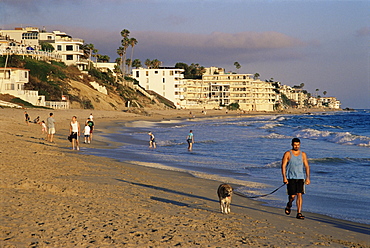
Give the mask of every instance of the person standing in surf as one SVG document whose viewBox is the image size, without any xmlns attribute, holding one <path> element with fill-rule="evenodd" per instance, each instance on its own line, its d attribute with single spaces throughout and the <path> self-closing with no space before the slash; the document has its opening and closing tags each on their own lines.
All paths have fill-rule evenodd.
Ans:
<svg viewBox="0 0 370 248">
<path fill-rule="evenodd" d="M 284 184 L 287 184 L 287 189 L 289 197 L 287 205 L 285 209 L 285 214 L 290 215 L 291 211 L 292 204 L 296 198 L 297 212 L 296 219 L 305 219 L 301 212 L 302 208 L 304 189 L 304 184 L 310 185 L 310 169 L 306 153 L 300 150 L 300 139 L 296 138 L 292 138 L 292 149 L 284 153 L 281 166 L 281 170 Z"/>
<path fill-rule="evenodd" d="M 156 148 L 156 143 L 154 134 L 151 132 L 148 133 L 148 134 L 150 137 L 149 144 L 149 148 Z"/>
<path fill-rule="evenodd" d="M 194 136 L 192 131 L 191 129 L 187 137 L 188 146 L 188 150 L 191 151 L 192 149 L 192 148 L 194 141 Z"/>
</svg>

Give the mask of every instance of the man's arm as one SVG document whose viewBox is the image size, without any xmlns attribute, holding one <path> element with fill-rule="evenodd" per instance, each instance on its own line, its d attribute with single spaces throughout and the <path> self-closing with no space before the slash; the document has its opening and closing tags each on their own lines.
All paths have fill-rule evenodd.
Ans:
<svg viewBox="0 0 370 248">
<path fill-rule="evenodd" d="M 305 182 L 308 186 L 310 183 L 310 168 L 308 162 L 307 156 L 305 152 L 302 152 L 303 163 L 305 168 L 306 174 L 306 178 Z"/>
<path fill-rule="evenodd" d="M 281 170 L 284 184 L 288 184 L 288 181 L 286 175 L 286 166 L 289 161 L 290 157 L 290 154 L 288 150 L 287 152 L 285 152 L 283 157 L 282 159 Z"/>
</svg>

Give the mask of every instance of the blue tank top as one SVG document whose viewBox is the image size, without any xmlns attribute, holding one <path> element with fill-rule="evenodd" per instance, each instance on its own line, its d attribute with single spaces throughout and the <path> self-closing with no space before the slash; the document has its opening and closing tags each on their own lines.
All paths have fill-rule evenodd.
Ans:
<svg viewBox="0 0 370 248">
<path fill-rule="evenodd" d="M 290 151 L 291 156 L 287 166 L 287 179 L 305 179 L 304 169 L 302 155 L 302 151 L 298 156 L 294 156 L 292 152 Z"/>
</svg>

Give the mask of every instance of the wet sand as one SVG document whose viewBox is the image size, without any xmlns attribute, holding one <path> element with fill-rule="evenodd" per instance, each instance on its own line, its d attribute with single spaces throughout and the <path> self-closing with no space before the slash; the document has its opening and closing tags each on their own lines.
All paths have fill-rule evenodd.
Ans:
<svg viewBox="0 0 370 248">
<path fill-rule="evenodd" d="M 69 121 L 72 115 L 77 115 L 82 123 L 92 110 L 63 110 L 55 111 L 56 127 L 57 132 L 54 143 L 47 143 L 41 133 L 41 126 L 35 124 L 25 125 L 23 110 L 9 109 L 0 109 L 0 129 L 2 141 L 0 147 L 1 164 L 0 179 L 1 211 L 0 224 L 1 230 L 0 247 L 193 247 L 366 247 L 370 247 L 370 226 L 331 218 L 317 214 L 305 213 L 306 220 L 296 220 L 294 210 L 290 216 L 284 215 L 284 210 L 263 206 L 258 202 L 234 195 L 230 215 L 220 214 L 216 190 L 220 182 L 196 178 L 186 173 L 149 168 L 132 163 L 122 163 L 111 159 L 86 155 L 82 152 L 72 151 L 67 137 Z M 130 113 L 107 111 L 93 111 L 97 128 L 112 126 L 117 122 L 139 120 L 154 120 L 189 118 L 189 109 L 178 111 L 154 111 L 145 116 Z M 42 120 L 47 118 L 49 110 L 28 110 L 32 119 L 39 115 Z M 100 138 L 97 131 L 90 147 L 104 146 L 106 141 Z M 214 111 L 207 111 L 207 116 L 230 116 L 239 114 Z"/>
</svg>

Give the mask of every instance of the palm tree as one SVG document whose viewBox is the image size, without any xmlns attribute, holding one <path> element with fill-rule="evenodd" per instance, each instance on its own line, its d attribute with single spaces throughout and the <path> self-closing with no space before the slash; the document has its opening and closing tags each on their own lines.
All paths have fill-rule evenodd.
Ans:
<svg viewBox="0 0 370 248">
<path fill-rule="evenodd" d="M 125 65 L 126 64 L 128 68 L 128 70 L 131 63 L 132 63 L 130 58 L 126 59 Z"/>
<path fill-rule="evenodd" d="M 120 56 L 120 60 L 116 62 L 119 62 L 119 64 L 118 64 L 122 74 L 122 63 L 123 59 L 124 49 L 123 47 L 119 47 L 117 50 L 117 54 Z"/>
<path fill-rule="evenodd" d="M 323 92 L 324 97 L 327 93 L 327 91 L 323 91 Z"/>
<path fill-rule="evenodd" d="M 130 60 L 131 62 L 129 66 L 129 72 L 130 72 L 132 68 L 133 56 L 134 49 L 135 45 L 139 42 L 134 38 L 130 38 L 130 40 L 129 41 L 132 48 L 131 51 L 131 55 Z"/>
<path fill-rule="evenodd" d="M 135 67 L 136 69 L 142 66 L 141 63 L 142 62 L 138 59 L 135 59 L 132 63 L 132 67 Z"/>
<path fill-rule="evenodd" d="M 152 65 L 152 63 L 150 59 L 146 59 L 144 63 L 146 65 L 149 70 Z"/>
<path fill-rule="evenodd" d="M 314 91 L 316 91 L 316 95 L 318 95 L 319 89 L 318 88 Z"/>
<path fill-rule="evenodd" d="M 238 72 L 241 67 L 242 66 L 238 63 L 240 62 L 234 62 L 234 66 L 236 67 L 237 71 Z"/>
<path fill-rule="evenodd" d="M 110 58 L 108 55 L 102 55 L 98 54 L 97 57 L 97 61 L 100 62 L 105 62 L 103 63 L 109 62 Z"/>
<path fill-rule="evenodd" d="M 255 80 L 259 78 L 260 76 L 260 74 L 259 73 L 255 73 L 254 76 L 254 78 Z"/>
<path fill-rule="evenodd" d="M 84 52 L 84 56 L 88 58 L 89 62 L 88 69 L 90 69 L 92 59 L 91 58 L 95 56 L 94 53 L 95 55 L 98 51 L 99 50 L 95 49 L 94 45 L 90 43 L 91 44 L 85 44 L 81 47 Z"/>
<path fill-rule="evenodd" d="M 155 59 L 151 61 L 151 63 L 154 69 L 155 68 L 159 68 L 160 65 L 161 67 L 162 62 L 157 59 Z"/>
<path fill-rule="evenodd" d="M 124 38 L 128 38 L 128 37 L 130 33 L 130 31 L 126 29 L 123 29 L 121 32 L 121 36 Z"/>
<path fill-rule="evenodd" d="M 124 37 L 121 41 L 121 42 L 123 49 L 123 61 L 126 61 L 126 55 L 127 49 L 130 45 L 130 39 L 126 37 Z M 126 72 L 124 64 L 122 69 L 123 75 L 126 75 Z"/>
</svg>

